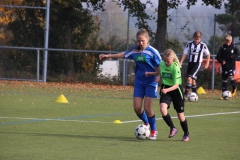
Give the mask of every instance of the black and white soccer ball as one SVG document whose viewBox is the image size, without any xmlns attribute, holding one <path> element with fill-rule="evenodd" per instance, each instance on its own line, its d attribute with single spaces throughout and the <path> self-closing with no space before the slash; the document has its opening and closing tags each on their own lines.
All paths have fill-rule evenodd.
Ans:
<svg viewBox="0 0 240 160">
<path fill-rule="evenodd" d="M 148 139 L 150 135 L 150 132 L 149 127 L 143 124 L 141 124 L 137 126 L 134 131 L 135 135 L 138 139 L 143 140 Z"/>
<path fill-rule="evenodd" d="M 229 91 L 226 91 L 222 92 L 222 98 L 225 100 L 229 100 L 232 96 L 231 92 Z"/>
<path fill-rule="evenodd" d="M 192 93 L 188 94 L 188 99 L 190 102 L 194 102 L 198 101 L 198 95 L 194 92 L 190 92 Z"/>
</svg>

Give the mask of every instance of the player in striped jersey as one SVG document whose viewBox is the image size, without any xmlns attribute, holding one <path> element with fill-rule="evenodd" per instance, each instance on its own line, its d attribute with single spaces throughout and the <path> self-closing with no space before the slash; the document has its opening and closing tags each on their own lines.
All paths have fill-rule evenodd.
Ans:
<svg viewBox="0 0 240 160">
<path fill-rule="evenodd" d="M 136 36 L 138 44 L 139 45 L 135 46 L 128 51 L 124 53 L 110 54 L 100 54 L 99 56 L 100 60 L 104 58 L 126 58 L 134 60 L 136 64 L 135 71 L 135 75 L 133 99 L 133 104 L 134 110 L 138 117 L 148 126 L 150 125 L 151 131 L 150 140 L 156 140 L 158 132 L 156 127 L 156 123 L 155 114 L 152 108 L 153 98 L 158 98 L 158 83 L 159 77 L 155 76 L 146 76 L 144 72 L 157 72 L 159 76 L 159 67 L 161 59 L 160 54 L 156 49 L 152 47 L 149 43 L 150 38 L 146 29 L 142 29 L 138 31 Z M 142 111 L 142 106 L 144 108 Z"/>
<path fill-rule="evenodd" d="M 197 86 L 196 82 L 197 78 L 197 74 L 199 70 L 201 67 L 203 59 L 203 55 L 205 54 L 207 58 L 207 61 L 204 67 L 202 65 L 203 69 L 207 69 L 209 65 L 210 57 L 210 53 L 206 44 L 201 41 L 202 39 L 202 34 L 200 31 L 196 31 L 193 36 L 193 41 L 188 42 L 185 47 L 180 61 L 181 66 L 183 62 L 187 55 L 188 55 L 188 59 L 187 78 L 187 82 L 184 95 L 185 95 L 186 98 L 189 91 L 189 89 L 191 89 L 193 90 L 191 91 L 196 93 Z"/>
</svg>

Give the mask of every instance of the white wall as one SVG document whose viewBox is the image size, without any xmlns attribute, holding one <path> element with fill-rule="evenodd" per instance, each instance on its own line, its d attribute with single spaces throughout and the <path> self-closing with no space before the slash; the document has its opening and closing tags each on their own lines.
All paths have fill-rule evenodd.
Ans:
<svg viewBox="0 0 240 160">
<path fill-rule="evenodd" d="M 105 60 L 102 65 L 100 65 L 101 70 L 102 68 L 102 72 L 98 75 L 102 75 L 101 74 L 106 77 L 109 77 L 118 76 L 119 61 L 117 60 Z"/>
</svg>

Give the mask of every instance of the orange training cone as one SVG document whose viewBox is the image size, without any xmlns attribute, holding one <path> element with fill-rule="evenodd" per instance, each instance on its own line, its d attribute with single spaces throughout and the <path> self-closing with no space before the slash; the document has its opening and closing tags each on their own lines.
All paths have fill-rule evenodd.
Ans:
<svg viewBox="0 0 240 160">
<path fill-rule="evenodd" d="M 59 103 L 69 103 L 65 96 L 62 94 L 57 98 L 56 102 Z"/>
</svg>

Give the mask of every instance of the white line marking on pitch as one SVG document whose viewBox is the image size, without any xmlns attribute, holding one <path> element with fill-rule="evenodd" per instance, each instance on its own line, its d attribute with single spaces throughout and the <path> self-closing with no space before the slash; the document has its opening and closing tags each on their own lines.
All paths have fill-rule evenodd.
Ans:
<svg viewBox="0 0 240 160">
<path fill-rule="evenodd" d="M 15 119 L 26 120 L 43 121 L 59 121 L 72 122 L 70 121 L 75 122 L 84 122 L 101 123 L 112 123 L 114 122 L 109 122 L 95 121 L 91 121 L 75 120 L 66 120 L 54 118 L 52 119 L 48 119 L 34 118 L 30 118 L 14 117 L 0 117 L 0 119 Z M 233 112 L 229 112 L 217 113 L 205 114 L 195 115 L 186 116 L 184 117 L 188 118 L 202 117 L 209 116 L 223 115 L 234 114 L 239 114 L 240 112 L 240 111 L 237 111 Z M 142 120 L 133 120 L 131 121 L 122 121 L 122 123 L 129 123 L 138 122 Z M 156 118 L 156 120 L 162 120 L 162 118 Z M 171 118 L 179 118 L 175 116 L 173 117 Z M 9 122 L 4 122 L 7 123 Z M 2 123 L 4 123 L 3 121 Z"/>
<path fill-rule="evenodd" d="M 191 118 L 199 117 L 210 116 L 222 115 L 233 114 L 239 114 L 240 112 L 240 111 L 235 111 L 237 112 L 230 112 L 216 113 L 207 114 L 195 115 L 185 116 L 187 119 L 188 117 Z M 138 122 L 142 120 L 136 120 L 134 121 L 124 121 L 121 123 L 125 123 Z M 161 120 L 164 118 L 156 118 L 156 120 Z M 170 118 L 179 118 L 175 116 L 173 117 Z"/>
</svg>

